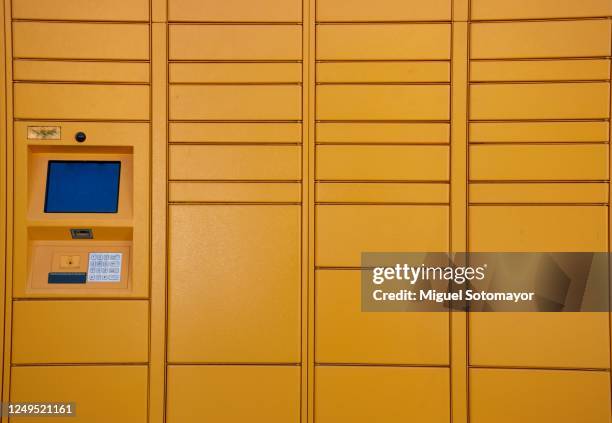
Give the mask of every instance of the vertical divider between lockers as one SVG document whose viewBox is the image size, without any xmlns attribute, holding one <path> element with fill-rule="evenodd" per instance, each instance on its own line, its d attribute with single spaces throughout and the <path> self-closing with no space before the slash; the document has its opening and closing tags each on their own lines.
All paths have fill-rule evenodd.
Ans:
<svg viewBox="0 0 612 423">
<path fill-rule="evenodd" d="M 303 72 L 302 89 L 303 104 L 302 117 L 302 262 L 302 372 L 301 423 L 314 423 L 314 365 L 315 319 L 314 315 L 315 289 L 314 277 L 315 237 L 315 102 L 316 90 L 315 86 L 316 76 L 316 0 L 302 0 L 303 8 L 303 43 L 302 68 Z"/>
<path fill-rule="evenodd" d="M 612 203 L 612 128 L 612 46 L 608 53 L 611 57 L 608 57 L 609 62 L 610 82 L 610 106 L 608 110 L 608 129 L 609 133 L 608 138 L 608 213 L 608 292 L 609 299 L 608 306 L 609 321 L 610 367 L 612 370 L 612 277 L 610 273 L 612 262 L 610 258 L 612 251 L 612 213 L 611 209 Z M 612 373 L 610 379 L 610 394 L 612 400 Z M 611 26 L 612 24 L 612 17 L 608 17 Z"/>
<path fill-rule="evenodd" d="M 11 347 L 12 311 L 12 265 L 13 249 L 7 247 L 12 245 L 12 227 L 13 210 L 12 206 L 14 193 L 13 189 L 9 189 L 13 183 L 13 163 L 12 159 L 13 155 L 13 139 L 12 132 L 13 128 L 12 93 L 12 51 L 11 0 L 5 0 L 3 6 L 4 19 L 3 56 L 4 75 L 3 84 L 3 99 L 5 106 L 3 118 L 6 125 L 4 134 L 5 138 L 4 148 L 6 168 L 6 177 L 4 181 L 6 188 L 6 216 L 5 259 L 4 298 L 4 311 L 3 358 L 2 385 L 2 402 L 6 403 L 9 399 Z M 8 417 L 3 416 L 1 421 L 4 423 L 8 422 Z"/>
<path fill-rule="evenodd" d="M 469 0 L 453 0 L 452 6 L 451 53 L 451 128 L 450 161 L 450 249 L 452 253 L 467 252 L 467 177 L 468 171 L 467 162 L 468 156 L 467 137 L 468 79 L 469 29 L 468 25 L 469 9 Z M 456 423 L 467 423 L 469 419 L 468 410 L 468 317 L 466 312 L 450 310 L 450 370 L 451 422 Z"/>
<path fill-rule="evenodd" d="M 7 188 L 6 184 L 7 180 L 7 141 L 6 110 L 7 106 L 6 87 L 6 79 L 5 40 L 6 40 L 4 27 L 0 34 L 0 136 L 0 257 L 0 272 L 2 283 L 2 287 L 0 290 L 0 304 L 4 304 L 7 277 L 6 270 L 6 263 L 7 209 Z M 0 327 L 4 326 L 4 312 L 0 316 Z M 3 344 L 4 339 L 3 330 L 0 334 L 0 344 Z M 4 7 L 0 11 L 0 16 L 4 19 Z M 0 399 L 2 396 L 2 387 L 0 387 Z M 0 357 L 4 356 L 3 352 L 0 352 Z"/>
<path fill-rule="evenodd" d="M 167 0 L 151 0 L 151 149 L 152 153 L 151 170 L 152 179 L 151 202 L 152 207 L 151 230 L 151 256 L 150 315 L 149 398 L 148 423 L 165 423 L 166 398 L 167 313 L 167 221 L 168 203 L 167 199 L 168 179 L 167 172 L 168 140 L 168 49 Z"/>
</svg>

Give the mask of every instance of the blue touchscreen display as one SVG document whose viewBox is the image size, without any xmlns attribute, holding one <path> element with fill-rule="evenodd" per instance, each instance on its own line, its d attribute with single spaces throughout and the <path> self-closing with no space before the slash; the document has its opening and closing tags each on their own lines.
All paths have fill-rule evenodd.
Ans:
<svg viewBox="0 0 612 423">
<path fill-rule="evenodd" d="M 44 209 L 45 213 L 118 213 L 118 204 L 121 162 L 117 161 L 60 161 L 50 160 L 48 166 L 45 205 Z"/>
</svg>

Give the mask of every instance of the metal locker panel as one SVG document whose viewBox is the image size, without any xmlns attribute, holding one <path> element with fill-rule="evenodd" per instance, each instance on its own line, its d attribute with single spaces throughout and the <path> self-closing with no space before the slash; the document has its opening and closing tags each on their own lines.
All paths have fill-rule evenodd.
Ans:
<svg viewBox="0 0 612 423">
<path fill-rule="evenodd" d="M 170 87 L 170 119 L 175 120 L 301 120 L 301 109 L 302 103 L 300 86 L 283 85 L 175 85 Z"/>
<path fill-rule="evenodd" d="M 471 369 L 470 374 L 470 415 L 472 423 L 487 423 L 491 422 L 502 423 L 538 423 L 545 422 L 568 423 L 578 422 L 605 423 L 610 422 L 610 372 L 588 371 L 580 371 L 497 369 Z"/>
<path fill-rule="evenodd" d="M 470 118 L 475 120 L 500 119 L 605 119 L 609 116 L 610 92 L 610 83 L 593 83 L 558 83 L 536 84 L 526 83 L 496 84 L 480 84 L 472 85 L 470 89 Z"/>
<path fill-rule="evenodd" d="M 591 122 L 567 121 L 565 122 L 478 122 L 469 124 L 470 142 L 477 142 L 542 142 L 603 142 L 609 140 L 609 129 L 608 122 Z"/>
<path fill-rule="evenodd" d="M 13 77 L 15 81 L 23 80 L 34 81 L 45 81 L 110 82 L 144 83 L 149 82 L 149 63 L 119 62 L 95 62 L 73 61 L 52 61 L 30 60 L 15 60 L 13 63 Z"/>
<path fill-rule="evenodd" d="M 169 202 L 297 202 L 301 202 L 301 186 L 298 182 L 294 183 L 239 183 L 233 182 L 229 183 L 201 182 L 171 182 L 169 185 Z"/>
<path fill-rule="evenodd" d="M 470 167 L 469 174 L 471 180 L 603 180 L 608 179 L 608 150 L 607 145 L 556 145 L 472 145 L 469 150 L 470 158 Z"/>
<path fill-rule="evenodd" d="M 12 19 L 68 20 L 109 21 L 149 21 L 149 2 L 146 0 L 98 0 L 94 2 L 84 2 L 81 0 L 46 0 L 42 2 L 35 0 L 12 0 Z"/>
<path fill-rule="evenodd" d="M 417 180 L 440 181 L 449 180 L 449 146 L 390 146 L 386 145 L 370 146 L 351 146 L 321 145 L 316 147 L 316 178 L 320 180 Z"/>
<path fill-rule="evenodd" d="M 448 250 L 448 225 L 449 211 L 447 206 L 385 205 L 317 205 L 316 210 L 316 266 L 360 266 L 361 252 L 377 252 L 408 251 L 419 252 Z"/>
<path fill-rule="evenodd" d="M 179 143 L 187 143 L 191 142 L 202 143 L 208 142 L 213 143 L 300 143 L 302 130 L 301 123 L 244 122 L 170 122 L 169 127 L 169 134 L 170 142 Z"/>
<path fill-rule="evenodd" d="M 149 119 L 149 86 L 121 85 L 50 84 L 18 83 L 14 85 L 14 111 L 15 117 L 25 119 L 88 119 L 143 120 Z"/>
<path fill-rule="evenodd" d="M 396 203 L 400 202 L 411 203 L 449 203 L 449 185 L 445 183 L 400 183 L 396 182 L 386 183 L 372 183 L 320 182 L 315 185 L 316 193 L 316 201 L 319 202 L 339 203 L 343 202 L 350 203 L 358 202 L 373 203 Z"/>
<path fill-rule="evenodd" d="M 314 404 L 315 420 L 319 423 L 369 423 L 373 422 L 400 423 L 415 421 L 433 423 L 447 423 L 450 419 L 450 371 L 446 368 L 375 367 L 357 366 L 318 366 L 315 370 L 316 386 Z"/>
<path fill-rule="evenodd" d="M 449 116 L 450 86 L 444 85 L 348 85 L 321 85 L 317 86 L 316 109 L 317 119 L 322 120 L 448 120 Z"/>
<path fill-rule="evenodd" d="M 390 123 L 374 122 L 352 122 L 348 123 L 336 122 L 320 122 L 316 124 L 316 141 L 319 143 L 416 143 L 420 144 L 427 143 L 448 143 L 450 138 L 450 125 L 447 123 L 416 123 L 394 122 Z"/>
<path fill-rule="evenodd" d="M 293 83 L 299 83 L 302 79 L 302 68 L 300 63 L 169 63 L 169 77 L 170 83 Z"/>
<path fill-rule="evenodd" d="M 469 197 L 471 203 L 593 203 L 598 203 L 602 204 L 608 202 L 608 183 L 533 183 L 472 183 L 469 187 Z"/>
<path fill-rule="evenodd" d="M 375 21 L 434 21 L 451 19 L 451 0 L 383 0 L 375 3 L 367 0 L 319 0 L 317 4 L 317 20 L 337 22 L 344 21 L 364 21 L 368 22 Z"/>
<path fill-rule="evenodd" d="M 609 56 L 611 39 L 610 26 L 610 20 L 583 20 L 581 21 L 515 22 L 495 23 L 475 23 L 471 25 L 470 51 L 472 59 L 525 58 L 546 58 Z"/>
<path fill-rule="evenodd" d="M 232 423 L 243 421 L 281 423 L 298 422 L 300 418 L 300 366 L 218 366 L 170 365 L 168 369 L 167 404 L 167 423 L 195 423 L 199 422 Z"/>
<path fill-rule="evenodd" d="M 169 60 L 302 60 L 302 27 L 297 25 L 196 25 L 181 24 L 181 25 L 169 25 Z"/>
<path fill-rule="evenodd" d="M 147 366 L 121 365 L 123 366 L 40 366 L 12 367 L 11 374 L 10 401 L 14 403 L 63 403 L 70 402 L 76 405 L 74 417 L 46 417 L 42 420 L 49 422 L 106 423 L 111 419 L 115 423 L 145 423 L 147 419 L 147 375 L 148 371 Z M 25 423 L 36 423 L 42 421 L 39 416 L 15 418 L 15 420 Z"/>
<path fill-rule="evenodd" d="M 450 82 L 450 63 L 439 61 L 416 61 L 414 62 L 354 62 L 350 63 L 342 62 L 329 62 L 317 63 L 316 67 L 317 77 L 317 82 L 322 83 L 341 83 L 356 82 L 360 83 L 369 82 L 375 83 L 380 82 Z"/>
<path fill-rule="evenodd" d="M 302 9 L 302 3 L 298 0 L 259 0 L 255 2 L 248 0 L 226 0 L 222 1 L 208 0 L 168 0 L 168 7 L 169 20 L 175 21 L 235 22 L 249 21 L 254 22 L 286 22 L 301 21 Z"/>
<path fill-rule="evenodd" d="M 149 59 L 149 26 L 145 24 L 87 23 L 29 22 L 13 22 L 13 54 L 15 58 L 73 59 L 118 59 L 145 60 Z"/>
<path fill-rule="evenodd" d="M 577 368 L 608 368 L 610 364 L 609 325 L 607 313 L 594 313 L 583 312 L 579 313 L 471 313 L 469 318 L 470 338 L 470 364 L 482 366 Z"/>
<path fill-rule="evenodd" d="M 546 252 L 566 252 L 570 251 L 599 252 L 607 251 L 607 207 L 603 206 L 519 206 L 469 206 L 469 215 L 468 230 L 470 251 L 489 252 L 493 251 L 520 252 L 539 251 Z"/>
<path fill-rule="evenodd" d="M 317 363 L 403 364 L 422 365 L 449 365 L 449 313 L 428 312 L 382 313 L 361 313 L 361 270 L 318 270 L 316 274 L 315 359 Z"/>
<path fill-rule="evenodd" d="M 606 0 L 590 0 L 577 2 L 573 0 L 518 0 L 508 3 L 491 0 L 471 0 L 471 19 L 519 19 L 552 18 L 591 17 L 609 16 L 612 15 L 612 4 Z"/>
<path fill-rule="evenodd" d="M 606 80 L 610 78 L 610 60 L 592 59 L 572 60 L 541 60 L 493 61 L 471 61 L 470 66 L 470 81 L 561 81 L 576 80 L 580 81 L 591 80 Z"/>
<path fill-rule="evenodd" d="M 300 206 L 289 205 L 172 205 L 169 211 L 168 361 L 175 363 L 296 363 L 300 361 L 301 311 L 300 250 Z"/>
<path fill-rule="evenodd" d="M 149 307 L 147 301 L 17 301 L 13 307 L 13 328 L 12 359 L 14 364 L 69 363 L 140 363 L 148 361 L 148 317 Z"/>
<path fill-rule="evenodd" d="M 450 59 L 450 24 L 395 24 L 391 25 L 379 24 L 324 24 L 317 27 L 317 41 L 316 58 L 320 60 L 396 59 L 418 59 L 422 60 L 435 59 Z"/>
<path fill-rule="evenodd" d="M 185 145 L 171 145 L 169 151 L 169 179 L 174 180 L 297 180 L 301 178 L 301 148 L 297 146 L 225 146 Z"/>
</svg>

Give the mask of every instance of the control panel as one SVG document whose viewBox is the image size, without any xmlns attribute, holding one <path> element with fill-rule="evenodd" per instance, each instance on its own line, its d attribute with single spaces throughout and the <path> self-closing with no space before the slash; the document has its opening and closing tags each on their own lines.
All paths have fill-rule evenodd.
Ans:
<svg viewBox="0 0 612 423">
<path fill-rule="evenodd" d="M 23 248 L 25 260 L 16 261 L 15 296 L 34 297 L 146 296 L 148 291 L 148 238 L 149 234 L 148 187 L 148 131 L 146 125 L 119 123 L 90 123 L 66 122 L 54 131 L 54 137 L 34 137 L 32 128 L 16 127 L 16 133 L 23 129 L 24 142 L 16 144 L 16 181 L 28 195 L 16 200 L 16 215 L 24 221 L 15 227 L 25 229 L 16 234 L 16 248 Z M 54 125 L 46 123 L 35 126 L 46 128 L 45 135 Z"/>
</svg>

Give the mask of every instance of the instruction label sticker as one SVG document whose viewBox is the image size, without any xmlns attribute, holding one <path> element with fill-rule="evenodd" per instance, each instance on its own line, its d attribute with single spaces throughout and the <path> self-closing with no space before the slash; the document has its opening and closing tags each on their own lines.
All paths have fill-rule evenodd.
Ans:
<svg viewBox="0 0 612 423">
<path fill-rule="evenodd" d="M 61 126 L 27 126 L 27 140 L 61 140 Z"/>
<path fill-rule="evenodd" d="M 87 282 L 120 282 L 121 278 L 122 257 L 122 253 L 112 252 L 114 253 L 89 253 L 88 267 Z"/>
</svg>

